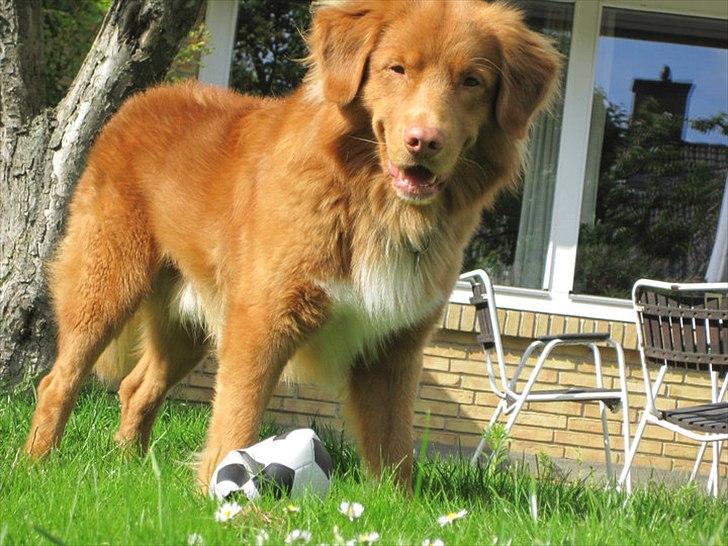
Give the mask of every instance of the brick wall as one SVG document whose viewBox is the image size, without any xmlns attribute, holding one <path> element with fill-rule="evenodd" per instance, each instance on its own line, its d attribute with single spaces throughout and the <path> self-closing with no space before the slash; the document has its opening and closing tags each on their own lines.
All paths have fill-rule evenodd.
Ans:
<svg viewBox="0 0 728 546">
<path fill-rule="evenodd" d="M 490 390 L 485 370 L 482 350 L 475 339 L 475 316 L 472 306 L 450 304 L 444 314 L 439 329 L 425 350 L 423 371 L 416 404 L 415 425 L 418 436 L 428 425 L 430 442 L 458 448 L 470 455 L 499 400 Z M 525 405 L 510 435 L 512 452 L 534 454 L 542 452 L 553 457 L 600 463 L 604 461 L 601 425 L 597 403 L 552 402 Z M 644 392 L 634 325 L 507 310 L 500 310 L 499 315 L 508 370 L 512 373 L 523 351 L 535 336 L 571 332 L 607 331 L 625 348 L 630 399 L 630 436 L 634 435 L 637 422 L 637 410 L 644 405 Z M 291 385 L 282 383 L 277 389 L 268 410 L 268 417 L 283 425 L 308 426 L 313 421 L 339 429 L 344 426 L 342 408 L 332 395 L 312 385 Z M 690 470 L 697 452 L 697 444 L 662 428 L 648 425 L 634 465 L 668 470 Z M 594 386 L 594 367 L 585 348 L 574 347 L 557 350 L 540 375 L 539 387 Z M 666 376 L 666 384 L 674 406 L 702 404 L 710 400 L 709 381 L 705 375 L 693 372 L 669 371 Z M 174 395 L 188 400 L 207 401 L 211 400 L 214 377 L 214 361 L 206 361 L 181 385 L 175 389 Z M 623 463 L 623 449 L 621 413 L 610 413 L 609 424 L 613 454 L 619 463 Z M 605 387 L 619 387 L 619 376 L 613 352 L 603 350 Z M 724 449 L 722 461 L 728 463 L 728 449 Z M 725 475 L 727 465 L 722 463 L 721 470 Z M 701 471 L 708 472 L 706 462 Z M 521 374 L 526 379 L 529 370 Z M 659 407 L 667 409 L 664 401 Z"/>
</svg>

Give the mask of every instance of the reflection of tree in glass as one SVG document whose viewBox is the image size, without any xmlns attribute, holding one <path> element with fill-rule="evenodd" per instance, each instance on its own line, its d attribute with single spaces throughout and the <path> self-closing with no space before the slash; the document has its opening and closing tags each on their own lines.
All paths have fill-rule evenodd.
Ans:
<svg viewBox="0 0 728 546">
<path fill-rule="evenodd" d="M 517 244 L 523 189 L 520 183 L 516 191 L 502 193 L 496 201 L 493 207 L 482 212 L 481 221 L 464 253 L 463 271 L 467 271 L 480 268 L 484 269 L 498 284 L 513 285 L 515 280 L 511 278 Z"/>
<path fill-rule="evenodd" d="M 241 0 L 239 9 L 238 24 L 231 77 L 231 86 L 241 92 L 262 95 L 278 95 L 290 91 L 300 82 L 306 69 L 299 61 L 308 53 L 302 35 L 309 25 L 311 16 L 309 3 L 298 0 Z"/>
<path fill-rule="evenodd" d="M 655 101 L 647 101 L 638 116 L 630 119 L 616 105 L 608 105 L 594 224 L 581 224 L 575 282 L 575 292 L 626 298 L 635 280 L 641 277 L 652 277 L 665 280 L 697 281 L 702 280 L 714 236 L 717 212 L 720 205 L 725 173 L 719 166 L 695 158 L 696 146 L 674 137 L 686 120 L 660 110 Z M 707 119 L 691 121 L 693 128 L 705 131 L 718 127 L 725 131 L 726 114 Z"/>
</svg>

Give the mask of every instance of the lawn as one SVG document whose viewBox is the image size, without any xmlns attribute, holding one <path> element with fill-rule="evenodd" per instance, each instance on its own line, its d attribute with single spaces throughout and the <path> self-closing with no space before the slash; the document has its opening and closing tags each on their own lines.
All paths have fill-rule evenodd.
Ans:
<svg viewBox="0 0 728 546">
<path fill-rule="evenodd" d="M 378 544 L 423 544 L 424 539 L 440 539 L 446 544 L 728 544 L 728 499 L 710 500 L 692 487 L 668 488 L 655 484 L 629 498 L 591 482 L 572 482 L 556 475 L 546 463 L 528 473 L 514 465 L 500 471 L 494 467 L 471 468 L 465 462 L 452 459 L 420 461 L 414 470 L 419 489 L 412 498 L 403 495 L 386 480 L 374 483 L 361 472 L 355 452 L 337 433 L 322 432 L 336 467 L 332 488 L 327 499 L 306 498 L 295 501 L 298 511 L 290 510 L 289 501 L 266 498 L 254 505 L 244 505 L 241 514 L 225 524 L 214 521 L 217 503 L 195 492 L 191 460 L 202 443 L 208 415 L 208 407 L 168 401 L 158 419 L 152 451 L 145 458 L 121 453 L 110 440 L 119 417 L 116 398 L 92 387 L 85 390 L 68 425 L 62 447 L 43 464 L 30 465 L 19 454 L 33 406 L 32 396 L 0 396 L 0 546 L 19 544 L 187 544 L 193 534 L 201 544 L 254 544 L 263 530 L 268 536 L 267 544 L 282 544 L 293 530 L 311 531 L 311 544 L 342 544 L 372 531 L 379 534 Z M 359 502 L 365 507 L 362 516 L 352 522 L 338 511 L 341 501 Z M 467 509 L 465 516 L 441 528 L 438 516 Z"/>
</svg>

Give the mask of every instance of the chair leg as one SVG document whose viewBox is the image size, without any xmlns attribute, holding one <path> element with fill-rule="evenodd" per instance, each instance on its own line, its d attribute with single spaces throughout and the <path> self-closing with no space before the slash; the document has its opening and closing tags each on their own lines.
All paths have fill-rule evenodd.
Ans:
<svg viewBox="0 0 728 546">
<path fill-rule="evenodd" d="M 696 477 L 706 449 L 707 447 L 707 442 L 702 442 L 699 447 L 695 462 L 689 478 L 689 483 L 693 481 Z M 712 480 L 712 473 L 711 478 Z"/>
<path fill-rule="evenodd" d="M 602 426 L 604 451 L 605 451 L 606 472 L 609 482 L 616 478 L 613 475 L 612 458 L 609 432 L 608 428 L 607 411 L 606 405 L 602 401 L 598 401 Z M 589 345 L 592 352 L 595 367 L 596 383 L 597 388 L 603 389 L 604 385 L 601 361 L 601 354 L 599 348 L 594 344 Z"/>
<path fill-rule="evenodd" d="M 710 474 L 708 482 L 708 488 L 711 495 L 717 498 L 718 494 L 719 470 L 720 446 L 721 442 L 715 441 L 717 442 L 712 442 L 713 452 L 713 457 Z"/>
<path fill-rule="evenodd" d="M 506 405 L 506 399 L 501 399 L 498 404 L 487 426 L 486 427 L 478 445 L 471 459 L 471 465 L 475 465 L 477 462 L 480 455 L 485 447 L 486 441 L 485 432 L 489 429 L 495 424 L 502 413 Z"/>
<path fill-rule="evenodd" d="M 625 482 L 630 473 L 632 463 L 647 424 L 647 410 L 644 410 L 636 431 L 635 436 L 631 442 L 631 445 L 626 455 L 624 465 L 618 481 L 618 489 L 620 489 Z"/>
<path fill-rule="evenodd" d="M 624 352 L 622 346 L 614 342 L 613 347 L 616 353 L 617 360 L 620 378 L 620 387 L 622 395 L 621 403 L 622 419 L 622 429 L 624 446 L 623 449 L 625 458 L 630 449 L 629 413 L 629 400 L 627 386 Z M 628 469 L 624 483 L 626 492 L 630 495 L 632 490 L 631 477 L 631 473 Z"/>
</svg>

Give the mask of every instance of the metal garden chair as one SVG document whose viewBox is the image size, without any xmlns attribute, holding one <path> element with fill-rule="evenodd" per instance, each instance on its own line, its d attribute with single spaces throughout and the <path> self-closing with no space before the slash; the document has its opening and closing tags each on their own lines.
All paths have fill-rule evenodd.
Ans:
<svg viewBox="0 0 728 546">
<path fill-rule="evenodd" d="M 728 283 L 703 283 L 679 284 L 640 279 L 633 287 L 633 301 L 636 317 L 639 350 L 646 397 L 646 403 L 618 483 L 622 485 L 627 478 L 647 423 L 655 424 L 701 443 L 690 478 L 695 479 L 708 443 L 712 443 L 713 458 L 707 486 L 709 492 L 717 497 L 719 480 L 718 465 L 723 441 L 728 440 L 728 402 L 724 401 L 728 384 Z M 711 403 L 694 406 L 665 409 L 657 409 L 656 401 L 666 373 L 670 367 L 703 371 L 711 377 Z M 649 363 L 660 365 L 653 383 L 650 378 Z"/>
<path fill-rule="evenodd" d="M 610 338 L 608 333 L 567 334 L 544 336 L 533 341 L 524 352 L 512 376 L 508 377 L 500 332 L 493 287 L 487 274 L 482 269 L 462 274 L 460 280 L 469 282 L 474 295 L 470 300 L 476 310 L 476 317 L 480 330 L 478 337 L 485 354 L 485 367 L 491 389 L 500 400 L 487 426 L 493 426 L 502 414 L 508 416 L 504 431 L 509 432 L 514 425 L 524 404 L 528 402 L 559 402 L 564 401 L 595 402 L 599 404 L 608 477 L 613 478 L 611 449 L 607 418 L 607 408 L 615 412 L 621 405 L 623 416 L 623 435 L 626 453 L 630 446 L 628 407 L 624 355 L 621 345 Z M 533 389 L 541 370 L 546 366 L 551 352 L 560 346 L 586 345 L 591 351 L 595 368 L 595 387 L 585 387 L 538 390 Z M 599 344 L 605 344 L 615 350 L 621 385 L 619 389 L 604 388 L 601 354 Z M 518 389 L 518 381 L 531 356 L 537 358 L 535 364 L 522 388 Z M 483 436 L 470 461 L 475 464 L 484 448 L 487 440 Z M 630 487 L 629 472 L 627 472 L 626 487 Z"/>
</svg>

